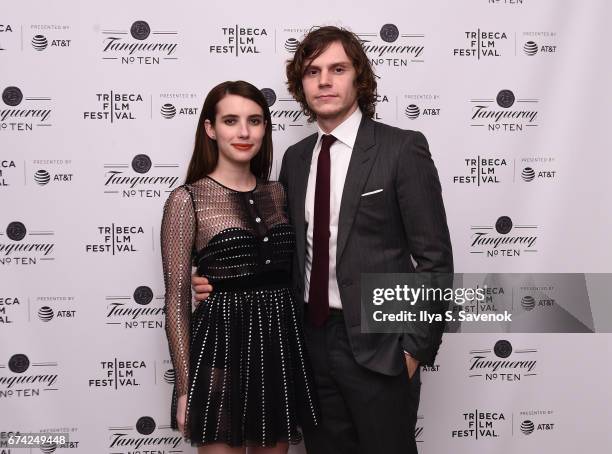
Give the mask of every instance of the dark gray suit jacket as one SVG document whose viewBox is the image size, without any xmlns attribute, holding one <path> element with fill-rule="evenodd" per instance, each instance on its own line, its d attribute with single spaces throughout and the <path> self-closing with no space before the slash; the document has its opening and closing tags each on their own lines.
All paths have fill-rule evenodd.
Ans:
<svg viewBox="0 0 612 454">
<path fill-rule="evenodd" d="M 361 121 L 350 161 L 342 196 L 339 218 L 336 259 L 337 278 L 347 330 L 355 360 L 366 368 L 388 375 L 395 375 L 404 370 L 403 349 L 425 364 L 432 364 L 439 348 L 442 334 L 441 329 L 433 329 L 431 325 L 423 326 L 411 334 L 381 333 L 361 333 L 360 282 L 362 273 L 453 272 L 452 250 L 438 175 L 430 154 L 425 137 L 419 132 L 404 130 L 376 122 L 364 116 Z M 286 187 L 289 214 L 296 231 L 297 248 L 293 269 L 293 278 L 299 309 L 303 308 L 306 239 L 305 200 L 309 171 L 317 134 L 313 134 L 287 149 L 283 158 L 279 179 Z M 379 189 L 384 191 L 365 197 L 360 195 Z M 418 263 L 415 270 L 411 257 Z"/>
</svg>

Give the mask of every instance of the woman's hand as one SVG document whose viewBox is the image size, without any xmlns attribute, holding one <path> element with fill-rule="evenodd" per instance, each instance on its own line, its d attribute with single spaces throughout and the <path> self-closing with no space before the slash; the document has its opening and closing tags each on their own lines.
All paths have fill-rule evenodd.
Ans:
<svg viewBox="0 0 612 454">
<path fill-rule="evenodd" d="M 184 434 L 185 430 L 186 402 L 187 404 L 187 393 L 178 398 L 177 403 L 176 418 L 178 426 L 180 432 Z"/>
</svg>

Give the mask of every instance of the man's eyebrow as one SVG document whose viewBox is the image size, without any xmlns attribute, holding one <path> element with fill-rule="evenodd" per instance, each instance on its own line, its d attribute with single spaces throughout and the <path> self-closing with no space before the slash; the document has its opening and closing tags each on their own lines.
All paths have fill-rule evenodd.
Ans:
<svg viewBox="0 0 612 454">
<path fill-rule="evenodd" d="M 326 66 L 329 67 L 342 66 L 346 66 L 351 65 L 351 61 L 345 60 L 347 61 L 341 61 L 332 63 Z M 307 69 L 312 68 L 317 69 L 321 69 L 321 65 L 309 64 L 304 68 Z"/>
</svg>

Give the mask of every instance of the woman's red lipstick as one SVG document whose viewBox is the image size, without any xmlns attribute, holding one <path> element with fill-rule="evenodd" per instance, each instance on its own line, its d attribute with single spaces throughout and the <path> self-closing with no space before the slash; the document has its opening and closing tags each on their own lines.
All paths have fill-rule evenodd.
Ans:
<svg viewBox="0 0 612 454">
<path fill-rule="evenodd" d="M 253 146 L 253 144 L 234 143 L 230 144 L 235 148 L 242 151 L 246 151 L 250 150 Z"/>
</svg>

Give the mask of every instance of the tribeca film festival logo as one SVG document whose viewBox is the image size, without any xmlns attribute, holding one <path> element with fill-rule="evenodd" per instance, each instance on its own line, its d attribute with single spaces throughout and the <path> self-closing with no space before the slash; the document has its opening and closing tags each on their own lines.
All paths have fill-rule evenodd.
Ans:
<svg viewBox="0 0 612 454">
<path fill-rule="evenodd" d="M 475 185 L 479 187 L 485 185 L 497 184 L 501 183 L 504 176 L 509 176 L 511 171 L 506 158 L 477 156 L 463 158 L 465 169 L 465 174 L 453 175 L 452 180 L 452 184 L 466 184 Z"/>
<path fill-rule="evenodd" d="M 270 112 L 272 120 L 272 131 L 286 131 L 288 127 L 302 127 L 307 124 L 307 120 L 299 104 L 290 96 L 279 98 L 274 90 L 270 88 L 262 88 L 260 90 L 267 102 Z"/>
<path fill-rule="evenodd" d="M 439 95 L 435 94 L 409 94 L 404 95 L 406 106 L 403 112 L 405 117 L 411 120 L 434 118 L 439 118 L 440 112 L 440 104 Z"/>
<path fill-rule="evenodd" d="M 139 286 L 134 291 L 132 295 L 122 295 L 106 296 L 105 299 L 107 303 L 106 312 L 106 324 L 117 326 L 127 329 L 139 328 L 148 329 L 163 329 L 165 313 L 164 304 L 164 295 L 159 295 L 155 296 L 151 288 L 147 286 Z"/>
<path fill-rule="evenodd" d="M 121 360 L 114 357 L 111 361 L 99 361 L 99 370 L 102 376 L 88 379 L 88 386 L 91 388 L 102 388 L 118 390 L 120 388 L 129 388 L 140 387 L 142 382 L 148 375 L 148 367 L 146 362 L 140 359 L 130 360 Z"/>
<path fill-rule="evenodd" d="M 8 363 L 0 363 L 0 399 L 32 397 L 39 397 L 44 391 L 57 391 L 58 374 L 56 369 L 58 365 L 57 362 L 31 362 L 29 357 L 21 353 L 12 355 L 8 360 Z"/>
<path fill-rule="evenodd" d="M 499 340 L 494 344 L 493 349 L 477 349 L 469 351 L 469 362 L 468 373 L 469 378 L 473 378 L 486 381 L 516 382 L 520 381 L 524 378 L 536 376 L 537 356 L 536 358 L 537 350 L 527 348 L 514 350 L 512 344 L 507 340 Z"/>
<path fill-rule="evenodd" d="M 19 29 L 14 24 L 2 23 L 0 25 L 0 53 L 17 47 L 20 39 L 19 33 L 13 31 Z"/>
<path fill-rule="evenodd" d="M 152 29 L 146 21 L 138 20 L 131 24 L 130 29 L 102 29 L 100 33 L 104 36 L 102 40 L 102 60 L 111 62 L 115 61 L 123 65 L 158 65 L 164 62 L 174 61 L 178 60 L 177 51 L 179 44 L 177 31 L 171 30 Z"/>
<path fill-rule="evenodd" d="M 535 247 L 538 238 L 537 233 L 538 226 L 534 225 L 515 225 L 509 216 L 501 216 L 497 220 L 494 226 L 487 225 L 470 227 L 473 232 L 471 236 L 470 254 L 481 254 L 486 257 L 517 257 L 524 253 L 534 253 L 538 251 Z"/>
<path fill-rule="evenodd" d="M 393 96 L 386 94 L 382 93 L 379 91 L 376 95 L 375 113 L 374 114 L 373 119 L 379 121 L 393 121 L 397 120 L 397 96 Z"/>
<path fill-rule="evenodd" d="M 168 120 L 176 118 L 194 117 L 198 114 L 199 106 L 191 104 L 197 101 L 198 96 L 193 93 L 162 93 L 159 96 L 161 106 L 159 108 L 159 113 L 161 118 Z"/>
<path fill-rule="evenodd" d="M 32 230 L 28 231 L 25 224 L 19 221 L 12 221 L 7 226 L 4 232 L 0 231 L 0 265 L 36 265 L 41 263 L 55 260 L 53 252 L 55 245 L 52 239 L 43 242 L 44 237 L 54 237 L 54 231 Z"/>
<path fill-rule="evenodd" d="M 525 436 L 530 436 L 535 433 L 554 431 L 556 422 L 552 422 L 554 412 L 551 410 L 527 410 L 525 411 L 520 411 L 519 414 L 520 418 L 516 418 L 519 425 L 520 432 Z"/>
<path fill-rule="evenodd" d="M 52 113 L 52 108 L 50 107 L 51 97 L 25 97 L 23 92 L 19 87 L 13 86 L 7 86 L 2 92 L 2 105 L 0 109 L 0 132 L 5 131 L 11 131 L 30 132 L 36 129 L 53 126 L 49 122 L 49 118 Z"/>
<path fill-rule="evenodd" d="M 15 295 L 11 295 L 7 296 L 5 295 L 0 297 L 0 326 L 6 326 L 15 322 L 19 316 L 25 312 L 25 304 L 27 304 L 27 299 Z"/>
<path fill-rule="evenodd" d="M 424 63 L 423 56 L 425 48 L 423 43 L 425 38 L 425 34 L 411 34 L 401 33 L 396 25 L 389 23 L 382 26 L 378 33 L 364 32 L 366 33 L 356 33 L 362 43 L 363 48 L 370 60 L 373 67 L 383 66 L 386 67 L 406 67 L 411 63 Z"/>
<path fill-rule="evenodd" d="M 104 193 L 114 196 L 118 196 L 122 198 L 160 198 L 164 194 L 170 193 L 179 180 L 178 176 L 168 174 L 158 169 L 176 169 L 180 166 L 176 163 L 158 163 L 154 164 L 149 156 L 145 154 L 139 154 L 134 156 L 130 164 L 126 163 L 112 163 L 104 164 L 105 173 L 104 176 Z M 151 169 L 156 169 L 150 174 Z"/>
<path fill-rule="evenodd" d="M 517 99 L 512 91 L 507 89 L 504 89 L 498 92 L 495 100 L 491 99 L 476 99 L 470 100 L 472 107 L 471 122 L 470 126 L 486 128 L 490 132 L 521 132 L 526 128 L 539 126 L 536 121 L 539 112 L 535 107 L 539 101 L 538 99 L 526 99 L 528 98 Z M 521 107 L 524 105 L 533 105 L 529 107 Z"/>
<path fill-rule="evenodd" d="M 506 300 L 506 292 L 503 286 L 495 287 L 490 287 L 486 285 L 483 288 L 478 285 L 476 287 L 482 294 L 484 298 L 481 300 L 475 300 L 464 303 L 460 310 L 467 314 L 497 314 L 502 313 L 504 308 L 509 306 L 510 302 Z"/>
<path fill-rule="evenodd" d="M 235 24 L 237 25 L 226 26 L 219 28 L 222 36 L 220 41 L 209 45 L 209 54 L 229 55 L 230 54 L 235 56 L 260 54 L 270 46 L 270 37 L 268 31 L 263 27 L 255 27 Z"/>
<path fill-rule="evenodd" d="M 108 93 L 96 93 L 96 98 L 99 110 L 93 111 L 83 111 L 83 120 L 97 120 L 108 121 L 111 123 L 115 123 L 119 121 L 134 120 L 144 112 L 146 107 L 142 95 L 138 93 L 119 93 L 111 91 Z"/>
<path fill-rule="evenodd" d="M 148 416 L 142 416 L 136 422 L 136 426 L 123 426 L 109 427 L 109 444 L 108 449 L 114 454 L 143 453 L 180 453 L 184 450 L 178 449 L 182 444 L 182 437 L 171 429 L 171 425 L 158 425 L 152 417 Z"/>
<path fill-rule="evenodd" d="M 145 230 L 143 226 L 139 225 L 118 225 L 112 222 L 111 225 L 96 226 L 97 237 L 99 242 L 85 245 L 85 253 L 110 255 L 115 256 L 136 253 L 143 250 L 145 242 L 149 239 L 145 237 Z M 151 232 L 151 242 L 153 239 L 153 232 Z"/>
<path fill-rule="evenodd" d="M 553 55 L 557 53 L 556 37 L 558 33 L 554 32 L 523 32 L 522 35 L 524 42 L 522 46 L 522 54 L 528 57 L 543 56 Z"/>
<path fill-rule="evenodd" d="M 453 56 L 460 57 L 476 58 L 478 60 L 493 57 L 500 57 L 508 55 L 533 57 L 537 55 L 551 55 L 557 53 L 556 32 L 520 32 L 521 38 L 518 37 L 519 33 L 512 33 L 500 31 L 487 31 L 479 29 L 475 31 L 465 31 L 463 45 L 453 49 Z"/>
<path fill-rule="evenodd" d="M 19 174 L 18 168 L 16 162 L 11 159 L 2 159 L 0 162 L 0 189 L 5 188 L 11 186 L 12 182 L 16 179 Z"/>
<path fill-rule="evenodd" d="M 482 58 L 499 57 L 512 50 L 512 42 L 508 38 L 508 33 L 497 31 L 486 31 L 479 28 L 475 31 L 464 31 L 464 40 L 461 47 L 457 47 L 452 50 L 452 55 L 456 57 L 466 57 L 475 58 L 479 60 Z"/>
<path fill-rule="evenodd" d="M 500 411 L 477 410 L 462 413 L 464 426 L 451 431 L 451 438 L 471 438 L 476 440 L 483 439 L 499 438 L 504 432 L 508 430 L 508 422 L 504 413 Z"/>
</svg>

